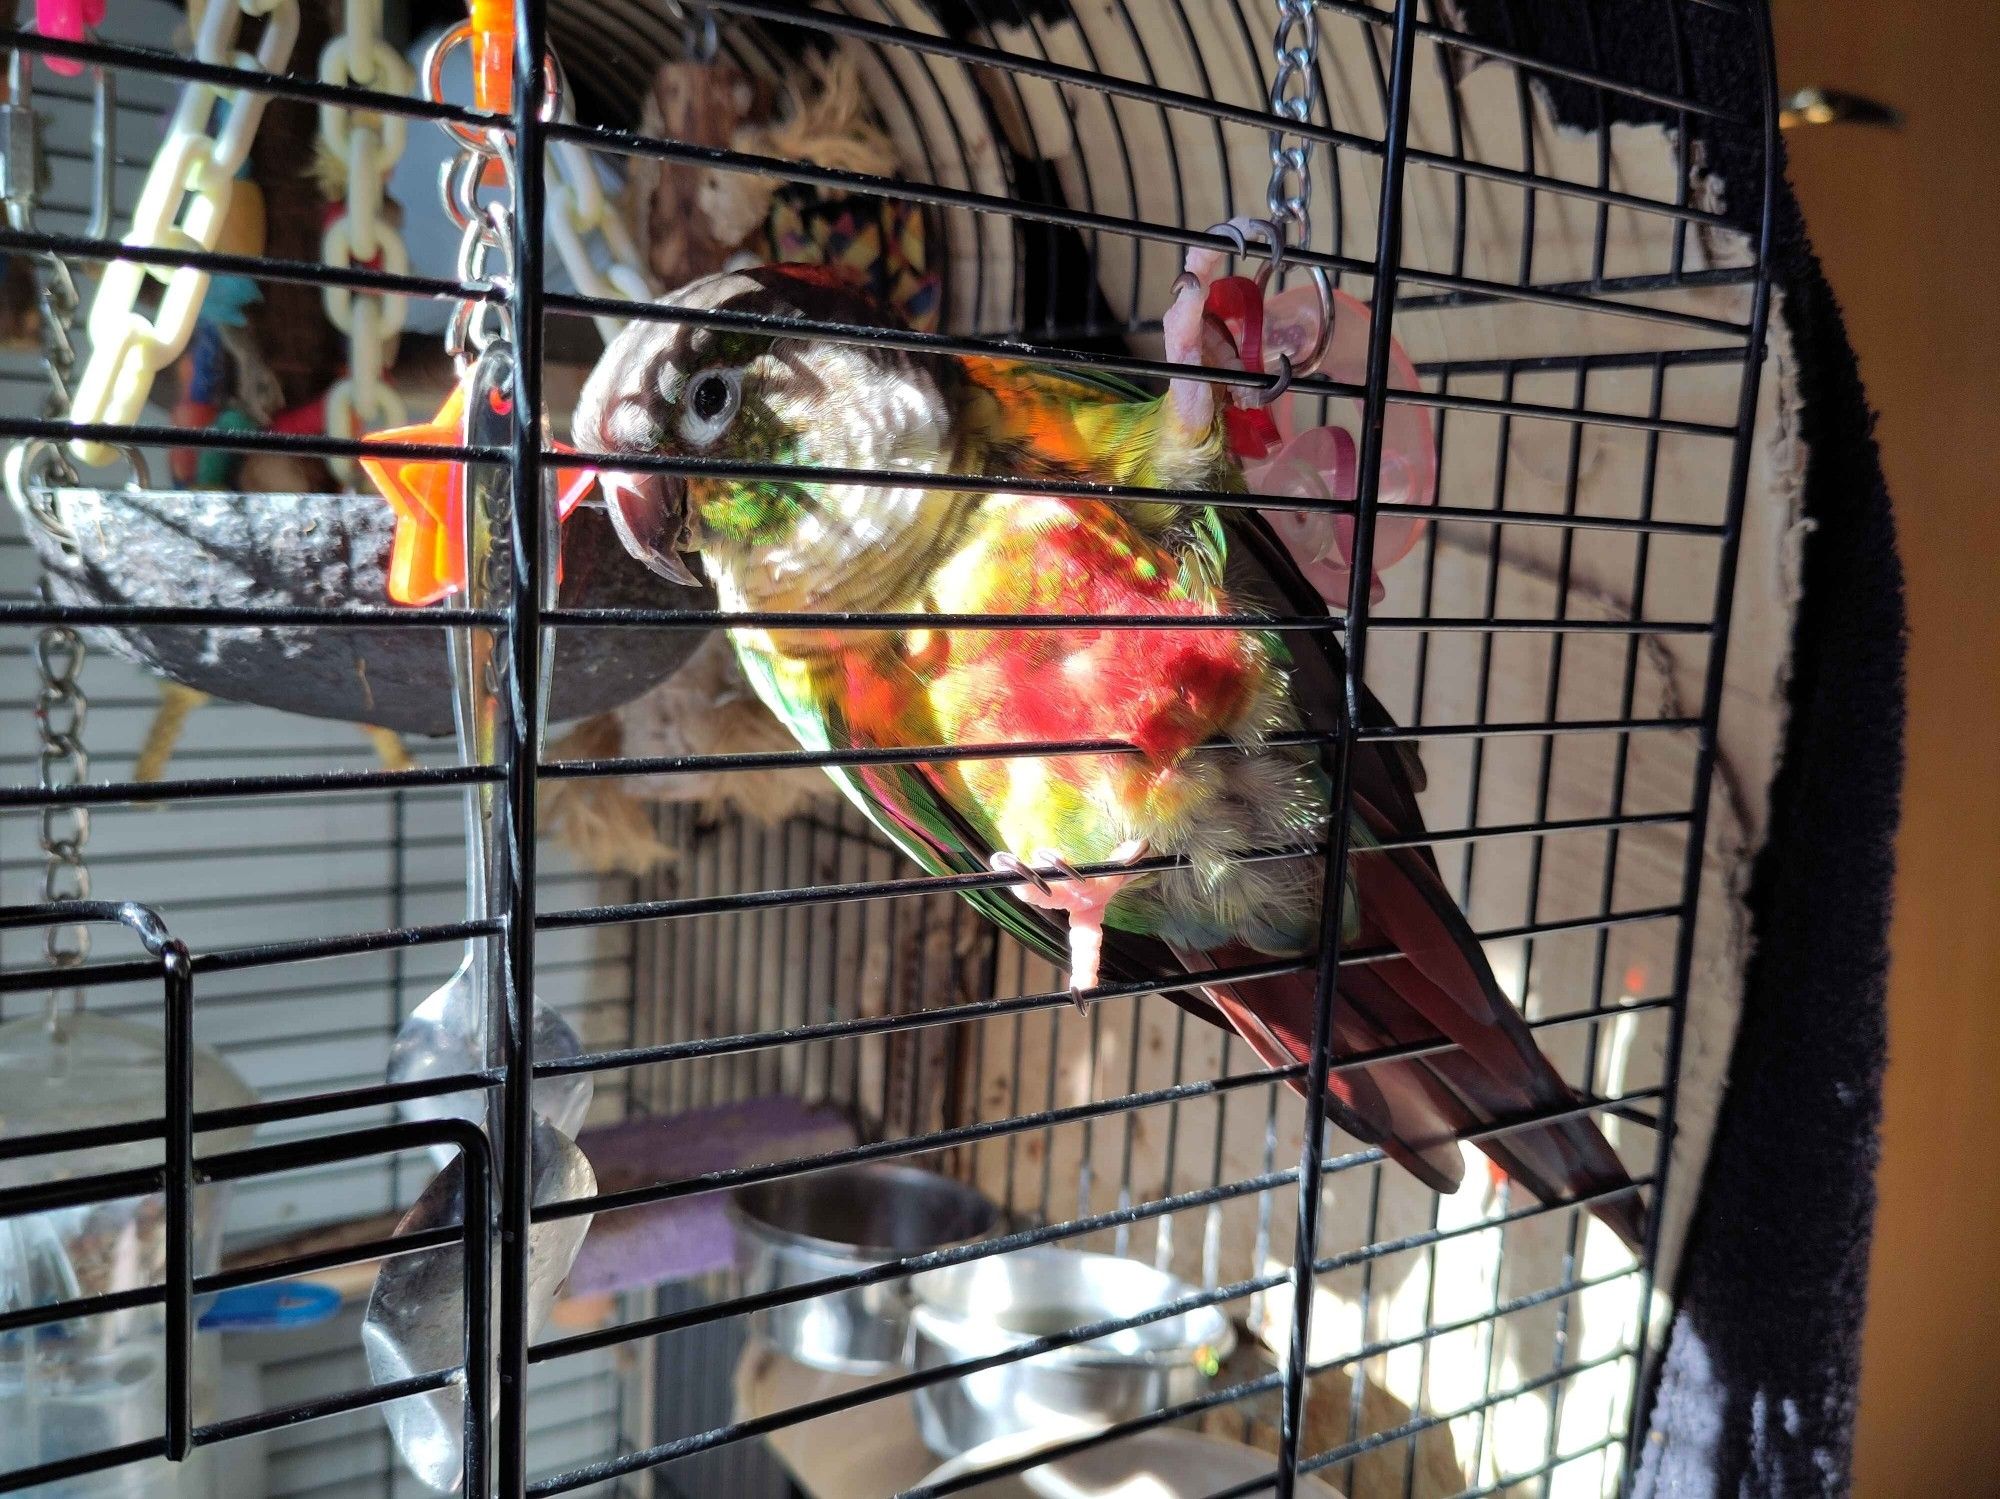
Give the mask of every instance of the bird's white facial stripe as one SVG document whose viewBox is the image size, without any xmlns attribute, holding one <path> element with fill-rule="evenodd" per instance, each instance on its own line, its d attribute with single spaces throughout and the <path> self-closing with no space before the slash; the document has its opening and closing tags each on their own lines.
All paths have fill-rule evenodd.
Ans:
<svg viewBox="0 0 2000 1499">
<path fill-rule="evenodd" d="M 612 406 L 606 417 L 602 436 L 609 448 L 618 451 L 644 451 L 658 444 L 660 434 L 657 424 L 646 410 L 635 401 L 625 400 Z"/>
</svg>

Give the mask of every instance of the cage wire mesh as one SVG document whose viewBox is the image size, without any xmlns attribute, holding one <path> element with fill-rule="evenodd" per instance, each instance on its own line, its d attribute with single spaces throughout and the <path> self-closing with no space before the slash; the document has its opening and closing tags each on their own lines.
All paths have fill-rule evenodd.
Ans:
<svg viewBox="0 0 2000 1499">
<path fill-rule="evenodd" d="M 0 432 L 21 451 L 22 518 L 5 551 L 0 1019 L 36 1032 L 49 1003 L 164 1030 L 119 1111 L 36 1116 L 1 1097 L 1 1420 L 19 1432 L 66 1396 L 97 1423 L 7 1451 L 0 1492 L 418 1494 L 382 1417 L 446 1393 L 471 1412 L 450 1483 L 494 1493 L 933 1495 L 1147 1449 L 1161 1429 L 1194 1429 L 1259 1455 L 1257 1476 L 1185 1491 L 1433 1495 L 1617 1493 L 1663 1325 L 1652 1309 L 1704 857 L 1721 674 L 1764 335 L 1773 109 L 1762 7 L 1656 0 L 1662 75 L 1595 57 L 1597 7 L 1572 7 L 1589 63 L 1538 58 L 1501 6 L 1218 0 L 519 1 L 514 76 L 554 53 L 572 112 L 547 117 L 532 89 L 504 117 L 390 88 L 394 70 L 312 71 L 319 45 L 370 24 L 398 53 L 462 17 L 449 5 L 241 4 L 241 40 L 191 59 L 185 36 L 213 19 L 134 0 L 81 41 L 11 30 L 6 251 L 43 311 L 9 332 Z M 327 285 L 402 312 L 404 349 L 437 341 L 479 266 L 322 256 L 317 237 L 220 246 L 188 217 L 147 247 L 139 191 L 179 93 L 222 90 L 211 126 L 267 98 L 256 142 L 296 173 L 316 107 L 417 140 L 455 123 L 507 163 L 492 276 L 469 295 L 508 313 L 517 362 L 505 429 L 455 455 L 511 493 L 539 493 L 580 374 L 634 294 L 543 240 L 584 189 L 561 151 L 579 147 L 650 253 L 667 233 L 643 209 L 758 184 L 759 203 L 893 205 L 935 291 L 926 348 L 1166 379 L 1162 317 L 1189 250 L 1232 248 L 1210 225 L 1266 211 L 1274 148 L 1310 154 L 1291 278 L 1317 270 L 1389 333 L 1352 376 L 1298 378 L 1294 414 L 1360 434 L 1359 530 L 1406 528 L 1412 550 L 1314 629 L 1335 633 L 1426 768 L 1420 834 L 1536 1041 L 1616 1148 L 1655 1226 L 1634 1254 L 1575 1198 L 1537 1201 L 1473 1151 L 1524 1121 L 1468 1131 L 1464 1188 L 1440 1197 L 1300 1105 L 1284 1068 L 1170 1003 L 1156 982 L 1111 982 L 1079 1010 L 1061 969 L 986 924 L 953 890 L 1002 878 L 926 876 L 818 777 L 828 753 L 689 737 L 691 723 L 744 709 L 742 688 L 642 697 L 727 619 L 704 598 L 667 607 L 635 563 L 590 597 L 544 597 L 549 540 L 522 523 L 497 597 L 436 616 L 403 615 L 380 594 L 386 511 L 364 488 L 305 522 L 285 495 L 222 479 L 199 495 L 60 466 L 73 436 L 144 450 L 306 461 L 361 451 L 322 430 L 218 429 L 158 402 L 82 430 L 70 424 L 48 288 L 73 275 L 83 307 L 119 261 L 244 278 L 310 316 Z M 976 1358 L 857 1376 L 780 1357 L 754 1329 L 921 1270 L 1017 1260 L 1038 1245 L 1100 1253 L 1145 1299 L 1061 1315 Z M 1213 1308 L 1235 1329 L 1193 1381 L 1096 1427 L 1044 1426 L 1057 1444 L 936 1471 L 912 1403 L 1107 1337 L 1182 1327 Z M 890 1160 L 951 1176 L 995 1206 L 989 1232 L 772 1286 L 745 1282 L 725 1197 Z M 689 102 L 718 68 L 762 101 L 797 97 L 845 58 L 879 153 L 865 170 L 699 118 Z M 448 1358 L 390 1381 L 362 1361 L 359 1306 L 378 1267 L 453 1254 Z M 487 953 L 507 1017 L 471 1069 L 385 1085 L 398 1035 L 470 943 Z M 582 709 L 619 708 L 613 739 L 545 744 L 532 690 L 553 622 L 558 714 L 584 628 L 640 663 Z M 622 790 L 606 807 L 665 851 L 636 876 L 606 875 L 535 822 L 539 801 Z M 443 621 L 488 642 L 512 684 L 484 756 L 453 750 Z M 538 1082 L 595 1081 L 581 1139 L 595 1192 L 536 1198 Z M 344 1310 L 314 1327 L 230 1333 L 209 1319 L 219 1292 L 316 1279 L 344 1288 Z M 1423 413 L 1437 501 L 1418 528 L 1365 463 L 1395 411 Z M 1694 98 L 1686 35 L 1697 26 L 1757 58 L 1758 98 Z M 104 1233 L 132 1262 L 28 1286 L 30 1232 Z M 487 870 L 489 914 L 466 917 L 464 786 L 491 788 L 505 857 Z M 589 1216 L 590 1235 L 563 1297 L 534 1314 L 537 1234 Z M 162 765 L 155 679 L 146 666 L 211 693 Z M 455 1153 L 470 1227 L 401 1218 Z M 145 1368 L 64 1392 L 67 1350 L 119 1342 Z M 407 1118 L 411 1106 L 481 1086 L 485 1129 Z M 317 545 L 355 570 L 297 581 L 257 553 Z M 357 657 L 369 713 L 405 735 L 385 765 L 350 719 Z M 578 1054 L 529 1056 L 536 1002 L 567 1017 Z M 402 233 L 456 241 L 426 187 L 402 196 Z M 1333 1062 L 1344 1075 L 1446 1046 L 1423 1038 Z M 1328 941 L 1300 969 L 1380 960 Z M 211 1058 L 249 1085 L 224 1100 Z M 212 1211 L 221 1261 L 195 1248 Z"/>
</svg>

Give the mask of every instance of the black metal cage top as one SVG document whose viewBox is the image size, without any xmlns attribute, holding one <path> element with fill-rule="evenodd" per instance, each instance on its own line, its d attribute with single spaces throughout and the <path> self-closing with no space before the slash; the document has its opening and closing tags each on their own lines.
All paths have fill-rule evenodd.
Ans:
<svg viewBox="0 0 2000 1499">
<path fill-rule="evenodd" d="M 569 457 L 563 365 L 594 358 L 593 320 L 679 320 L 1106 372 L 1156 388 L 1175 376 L 1245 387 L 1264 378 L 1160 358 L 1160 312 L 1187 251 L 1243 249 L 1209 224 L 1266 209 L 1267 171 L 1288 151 L 1306 240 L 1285 251 L 1295 284 L 1320 274 L 1376 317 L 1359 379 L 1299 374 L 1295 401 L 1360 413 L 1356 496 L 1319 507 L 1351 518 L 1355 581 L 1343 610 L 1205 624 L 1338 635 L 1346 663 L 1340 732 L 1296 735 L 1328 746 L 1344 813 L 1348 747 L 1371 738 L 1420 748 L 1430 768 L 1428 847 L 1579 1099 L 1572 1112 L 1614 1122 L 1636 1198 L 1663 1203 L 1769 295 L 1765 271 L 1777 130 L 1765 8 L 1732 0 L 1652 0 L 1656 71 L 1541 57 L 1516 5 L 1326 0 L 514 0 L 513 78 L 554 80 L 572 107 L 520 87 L 508 115 L 315 76 L 302 52 L 276 75 L 241 53 L 209 62 L 130 41 L 116 14 L 80 41 L 10 29 L 17 101 L 86 107 L 95 76 L 142 97 L 153 80 L 457 132 L 493 185 L 461 188 L 475 253 L 457 275 L 130 237 L 118 214 L 27 187 L 17 112 L 1 250 L 35 272 L 44 322 L 65 311 L 51 292 L 123 263 L 352 293 L 354 303 L 459 306 L 458 331 L 508 344 L 511 409 L 491 439 L 440 446 L 4 410 L 31 491 L 82 490 L 67 444 L 282 458 L 458 460 L 492 514 L 493 594 L 423 610 L 297 594 L 265 579 L 225 596 L 168 569 L 154 593 L 94 594 L 114 565 L 34 541 L 56 587 L 9 575 L 7 661 L 42 664 L 42 744 L 0 789 L 0 853 L 11 881 L 81 857 L 84 824 L 166 828 L 154 852 L 105 862 L 95 882 L 0 907 L 0 932 L 99 933 L 58 982 L 163 1017 L 162 1108 L 50 1132 L 0 1114 L 4 1221 L 144 1197 L 162 1202 L 164 1262 L 144 1283 L 0 1308 L 0 1350 L 124 1311 L 165 1308 L 164 1407 L 153 1435 L 0 1473 L 0 1492 L 81 1493 L 92 1476 L 461 1388 L 464 1493 L 757 1493 L 726 1460 L 811 1422 L 902 1405 L 918 1390 L 1212 1307 L 1260 1327 L 1270 1358 L 1225 1368 L 1198 1396 L 902 1496 L 953 1493 L 1170 1425 L 1267 1427 L 1268 1474 L 1222 1493 L 1433 1493 L 1425 1456 L 1450 1433 L 1463 1494 L 1615 1492 L 1644 1424 L 1662 1213 L 1638 1256 L 1597 1253 L 1586 1199 L 1542 1202 L 1497 1185 L 1484 1209 L 1440 1208 L 1284 1088 L 1447 1048 L 1441 1040 L 1336 1056 L 1327 1044 L 1340 971 L 1385 955 L 1341 946 L 1338 878 L 1318 953 L 1241 973 L 1317 972 L 1316 1052 L 1286 1068 L 1190 1026 L 1167 998 L 1189 975 L 1104 983 L 1081 1015 L 1057 974 L 984 926 L 955 896 L 1014 884 L 1011 874 L 921 875 L 847 809 L 822 801 L 775 828 L 686 808 L 656 819 L 674 863 L 622 885 L 548 866 L 535 835 L 551 796 L 644 778 L 736 785 L 799 768 L 1022 755 L 1023 745 L 551 754 L 539 684 L 553 652 L 558 700 L 582 637 L 609 651 L 693 644 L 730 625 L 897 629 L 902 614 L 746 615 L 633 578 L 610 595 L 552 593 L 553 535 L 510 496 L 540 495 Z M 646 162 L 919 206 L 942 280 L 934 332 L 687 313 L 556 282 L 549 161 L 570 147 L 625 171 Z M 460 627 L 503 688 L 493 742 L 469 763 L 432 744 L 396 768 L 360 764 L 365 741 L 327 722 L 303 770 L 234 745 L 160 775 L 88 773 L 78 741 L 46 738 L 76 682 L 46 668 L 81 638 L 158 667 L 278 630 L 292 655 L 346 633 L 435 654 L 440 730 L 451 722 L 442 635 Z M 895 1159 L 978 1183 L 1003 1209 L 993 1235 L 770 1290 L 712 1276 L 684 1294 L 629 1294 L 600 1325 L 530 1326 L 531 1231 L 586 1216 L 595 1223 L 850 1164 Z M 734 1345 L 705 1337 L 757 1313 L 1041 1246 L 1091 1244 L 1184 1271 L 1182 1294 L 1135 1314 L 1041 1328 L 1001 1351 L 753 1410 L 694 1399 L 729 1384 Z M 260 1409 L 204 1412 L 191 1364 L 210 1297 L 457 1246 L 463 1258 L 463 1360 Z M 485 946 L 506 1008 L 487 1065 L 411 1081 L 319 1080 L 230 1107 L 199 1107 L 196 1054 L 211 994 L 310 995 L 274 1024 L 331 1035 L 387 989 L 392 1032 L 439 963 L 468 941 Z M 535 1200 L 535 1085 L 582 1076 L 628 1122 L 783 1093 L 843 1112 L 852 1143 L 609 1180 L 590 1196 Z M 458 1160 L 464 1221 L 201 1269 L 192 1224 L 205 1190 L 434 1149 Z M 775 89 L 830 54 L 850 55 L 901 165 L 892 176 L 644 132 L 635 125 L 660 63 L 716 56 Z M 660 1402 L 591 1455 L 555 1462 L 531 1438 L 534 1381 L 605 1352 L 652 1362 Z M 219 819 L 297 813 L 297 860 L 388 850 L 384 918 L 296 910 Z M 458 899 L 456 835 L 410 830 L 471 787 L 490 797 L 501 851 L 486 872 L 490 917 L 428 919 Z M 604 1016 L 577 1055 L 535 1057 L 537 993 L 566 965 L 585 967 Z M 1428 416 L 1438 493 L 1427 508 L 1380 497 L 1385 423 L 1399 406 Z M 1686 65 L 1693 30 L 1755 57 L 1756 98 L 1699 98 Z M 34 939 L 0 970 L 0 1020 L 32 1014 L 54 981 Z M 938 617 L 934 628 L 1187 628 L 1184 617 Z M 491 1097 L 490 1125 L 397 1118 L 395 1107 L 476 1089 Z M 1366 563 L 1384 525 L 1425 523 L 1379 601 Z M 96 141 L 107 201 L 156 143 L 124 131 Z M 1563 1402 L 1587 1375 L 1622 1392 L 1579 1442 Z M 1630 176 L 1620 150 L 1655 125 L 1670 159 L 1654 181 Z M 1540 1454 L 1522 1460 L 1495 1423 L 1524 1402 L 1539 1412 Z M 299 9 L 337 30 L 343 8 L 243 3 L 246 37 Z M 1537 1320 L 1546 1368 L 1501 1356 L 1509 1318 Z M 1524 0 L 1594 43 L 1604 6 Z M 967 474 L 937 487 L 1066 494 L 1077 486 Z M 385 15 L 410 36 L 463 15 L 415 2 Z M 622 458 L 658 472 L 766 476 L 753 466 Z M 1387 1418 L 1369 1403 L 1391 1370 L 1418 1394 Z M 1321 851 L 1330 872 L 1350 859 L 1346 816 L 1334 817 Z M 1494 1262 L 1468 1303 L 1464 1251 L 1490 1241 Z M 99 762 L 128 718 L 97 704 Z M 1041 755 L 1129 752 L 1126 744 L 1028 745 Z M 171 531 L 184 496 L 161 493 L 148 522 Z M 1560 850 L 1583 847 L 1588 878 L 1553 874 Z M 1657 1060 L 1657 1078 L 1608 1059 L 1632 1045 Z M 1357 723 L 1371 685 L 1398 724 Z M 1123 506 L 1163 492 L 1112 484 L 1092 491 Z M 1166 494 L 1275 509 L 1278 496 Z M 1618 1328 L 1578 1308 L 1615 1293 Z M 819 471 L 818 481 L 866 485 L 893 475 Z"/>
</svg>

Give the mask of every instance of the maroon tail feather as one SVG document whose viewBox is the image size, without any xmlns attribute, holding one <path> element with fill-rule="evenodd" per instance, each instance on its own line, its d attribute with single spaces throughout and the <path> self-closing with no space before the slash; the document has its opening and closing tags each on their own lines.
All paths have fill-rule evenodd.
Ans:
<svg viewBox="0 0 2000 1499">
<path fill-rule="evenodd" d="M 1455 1101 L 1422 1067 L 1410 1061 L 1333 1072 L 1328 1077 L 1326 1111 L 1336 1124 L 1364 1142 L 1381 1146 L 1392 1158 L 1435 1191 L 1455 1192 L 1463 1177 L 1463 1161 L 1455 1139 L 1460 1111 Z M 1316 986 L 1313 975 L 1304 972 L 1204 989 L 1205 993 L 1264 1063 L 1275 1067 L 1303 1063 L 1309 1058 Z M 1369 1023 L 1358 1007 L 1343 1003 L 1334 1007 L 1334 1058 L 1380 1050 L 1395 1044 Z M 1254 962 L 1259 955 L 1242 949 L 1215 954 L 1228 963 Z M 1293 1091 L 1306 1095 L 1303 1080 L 1292 1080 Z"/>
<path fill-rule="evenodd" d="M 1377 1145 L 1434 1190 L 1453 1192 L 1463 1176 L 1457 1137 L 1505 1121 L 1569 1108 L 1581 1101 L 1536 1047 L 1532 1034 L 1499 988 L 1465 920 L 1429 865 L 1408 848 L 1361 850 L 1353 860 L 1363 945 L 1393 948 L 1404 956 L 1344 968 L 1334 1011 L 1333 1059 L 1399 1046 L 1451 1042 L 1453 1050 L 1331 1074 L 1325 1104 L 1329 1117 L 1358 1138 Z M 1476 1141 L 1505 1172 L 1545 1202 L 1608 1192 L 1631 1183 L 1622 1164 L 1591 1118 L 1576 1116 Z M 1303 972 L 1205 990 L 1230 1024 L 1270 1066 L 1306 1061 L 1310 1053 L 1316 979 Z M 1635 1193 L 1593 1204 L 1593 1211 L 1637 1253 L 1644 1240 L 1644 1210 Z M 1246 948 L 1214 951 L 1196 966 L 1254 963 L 1261 956 Z M 1382 834 L 1378 814 L 1358 800 L 1355 813 Z"/>
</svg>

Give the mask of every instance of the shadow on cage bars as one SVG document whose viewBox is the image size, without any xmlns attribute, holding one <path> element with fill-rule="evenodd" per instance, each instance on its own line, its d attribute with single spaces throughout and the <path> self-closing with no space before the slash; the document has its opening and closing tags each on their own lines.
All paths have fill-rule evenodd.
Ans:
<svg viewBox="0 0 2000 1499">
<path fill-rule="evenodd" d="M 1658 67 L 1629 69 L 1585 5 L 1561 59 L 1513 4 L 1068 0 L 616 0 L 41 3 L 14 26 L 0 129 L 0 429 L 20 531 L 1 555 L 4 695 L 35 744 L 0 743 L 0 933 L 45 932 L 39 961 L 0 947 L 0 1490 L 84 1499 L 149 1494 L 812 1494 L 1482 1495 L 1620 1493 L 1639 1436 L 1691 1181 L 1674 1159 L 1689 1003 L 1717 890 L 1717 729 L 1765 347 L 1776 115 L 1761 7 L 1657 0 Z M 1757 58 L 1758 98 L 1704 97 L 1690 59 L 1723 46 Z M 91 958 L 85 928 L 129 929 L 144 958 Z"/>
</svg>

